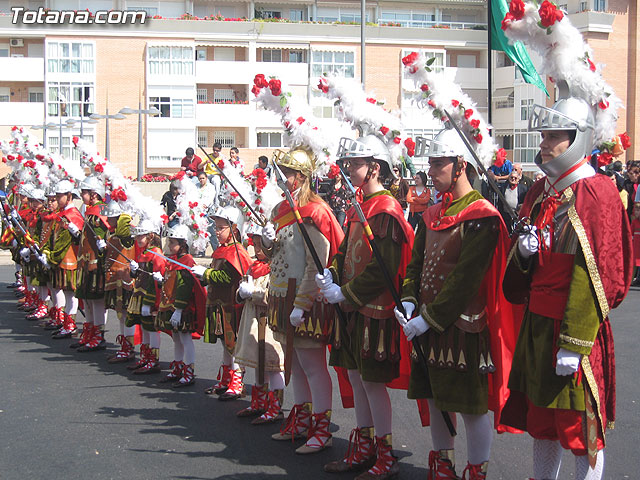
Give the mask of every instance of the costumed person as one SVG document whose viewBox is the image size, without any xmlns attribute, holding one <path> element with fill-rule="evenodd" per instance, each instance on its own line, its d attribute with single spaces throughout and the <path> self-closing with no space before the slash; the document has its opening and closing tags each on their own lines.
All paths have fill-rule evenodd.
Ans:
<svg viewBox="0 0 640 480">
<path fill-rule="evenodd" d="M 271 269 L 269 281 L 268 320 L 275 333 L 275 338 L 285 346 L 285 367 L 289 357 L 294 397 L 294 405 L 285 424 L 279 433 L 272 435 L 273 440 L 288 440 L 306 437 L 306 442 L 295 451 L 299 454 L 315 453 L 331 446 L 332 436 L 329 430 L 332 402 L 332 382 L 327 368 L 326 349 L 333 328 L 334 308 L 318 299 L 320 291 L 314 280 L 317 270 L 313 257 L 304 240 L 294 211 L 286 200 L 275 207 L 272 216 L 272 223 L 268 223 L 262 230 L 262 244 L 271 259 Z M 316 155 L 306 148 L 294 148 L 287 152 L 276 149 L 273 168 L 280 168 L 286 183 L 280 186 L 289 190 L 316 253 L 322 264 L 328 265 L 345 235 L 327 204 L 311 190 L 311 180 L 315 171 Z"/>
<path fill-rule="evenodd" d="M 168 262 L 163 257 L 158 255 L 162 253 L 161 247 L 160 226 L 149 219 L 143 219 L 138 226 L 132 228 L 132 233 L 135 237 L 135 260 L 130 261 L 130 275 L 134 279 L 133 292 L 127 308 L 126 328 L 135 328 L 135 325 L 142 325 L 142 337 L 139 360 L 134 364 L 127 367 L 135 374 L 146 374 L 159 373 L 161 370 L 159 362 L 159 352 L 161 344 L 161 334 L 156 328 L 154 318 L 157 312 L 160 299 L 160 290 Z"/>
<path fill-rule="evenodd" d="M 53 283 L 53 270 L 52 265 L 48 260 L 48 253 L 53 245 L 54 236 L 53 234 L 59 220 L 57 198 L 55 188 L 48 186 L 46 195 L 47 197 L 47 206 L 42 215 L 42 228 L 40 234 L 39 242 L 42 250 L 40 261 L 47 274 L 47 287 L 50 293 L 52 305 L 48 312 L 50 320 L 44 325 L 45 330 L 53 330 L 57 331 L 62 328 L 64 321 L 64 304 L 65 300 L 64 293 L 61 288 L 56 288 Z"/>
<path fill-rule="evenodd" d="M 249 406 L 237 412 L 237 417 L 255 417 L 251 423 L 257 425 L 272 423 L 284 417 L 281 408 L 285 384 L 284 379 L 284 353 L 281 343 L 274 338 L 273 332 L 267 325 L 267 313 L 270 264 L 262 246 L 262 228 L 252 220 L 246 232 L 254 248 L 256 259 L 247 271 L 245 279 L 240 283 L 236 293 L 237 297 L 244 305 L 238 333 L 235 354 L 235 359 L 241 367 L 253 369 L 254 375 L 254 383 L 251 388 L 251 401 Z M 271 214 L 271 209 L 280 199 L 274 184 L 266 179 L 266 175 L 261 171 L 266 185 L 255 187 L 259 197 L 253 206 L 268 219 Z M 268 182 L 271 188 L 263 190 Z"/>
<path fill-rule="evenodd" d="M 502 423 L 527 431 L 533 438 L 533 479 L 557 479 L 564 448 L 575 455 L 575 478 L 579 480 L 598 480 L 602 478 L 604 467 L 605 430 L 613 426 L 615 418 L 615 358 L 612 331 L 608 315 L 625 297 L 631 280 L 633 250 L 630 227 L 616 187 L 606 175 L 596 174 L 592 165 L 605 166 L 625 150 L 616 134 L 617 109 L 623 104 L 602 77 L 600 67 L 593 62 L 591 49 L 566 16 L 552 5 L 525 3 L 516 11 L 513 3 L 502 24 L 509 39 L 522 41 L 541 55 L 543 72 L 553 78 L 558 90 L 557 101 L 550 107 L 533 105 L 528 130 L 541 132 L 542 140 L 534 162 L 547 175 L 531 187 L 518 214 L 530 225 L 514 240 L 503 285 L 508 300 L 526 305 L 509 380 L 510 396 L 502 415 Z"/>
<path fill-rule="evenodd" d="M 173 388 L 186 387 L 195 384 L 195 347 L 192 336 L 193 333 L 201 333 L 204 325 L 204 291 L 190 269 L 195 265 L 195 261 L 189 252 L 192 233 L 186 224 L 182 223 L 168 229 L 165 235 L 167 239 L 166 250 L 169 259 L 179 263 L 169 262 L 164 275 L 156 319 L 156 329 L 170 332 L 174 343 L 174 358 L 170 365 L 171 371 L 159 382 L 164 383 L 173 382 Z M 146 295 L 144 302 L 148 302 Z"/>
<path fill-rule="evenodd" d="M 39 320 L 44 318 L 48 315 L 47 301 L 49 297 L 49 291 L 47 286 L 48 278 L 48 272 L 42 262 L 41 252 L 39 255 L 36 248 L 39 243 L 43 225 L 42 213 L 45 213 L 45 206 L 46 198 L 45 191 L 39 188 L 34 188 L 28 192 L 30 211 L 25 220 L 28 236 L 26 246 L 20 252 L 28 267 L 30 275 L 30 282 L 34 290 L 34 300 L 32 312 L 26 315 L 26 320 Z"/>
<path fill-rule="evenodd" d="M 107 316 L 104 299 L 105 273 L 105 253 L 107 245 L 105 239 L 109 226 L 107 218 L 103 214 L 105 193 L 105 186 L 102 178 L 94 174 L 88 176 L 80 183 L 81 197 L 85 207 L 85 219 L 80 238 L 77 262 L 77 275 L 75 296 L 84 303 L 85 320 L 82 333 L 78 341 L 69 346 L 81 352 L 88 352 L 106 349 L 104 334 Z"/>
<path fill-rule="evenodd" d="M 344 311 L 348 313 L 346 330 L 336 321 L 329 365 L 347 369 L 354 395 L 356 426 L 352 431 L 348 448 L 344 458 L 325 465 L 324 470 L 331 473 L 366 471 L 356 478 L 360 480 L 394 478 L 400 469 L 392 452 L 392 408 L 386 385 L 400 376 L 400 354 L 401 329 L 394 316 L 394 301 L 378 261 L 372 254 L 370 242 L 374 242 L 394 283 L 393 288 L 398 289 L 410 256 L 414 236 L 412 227 L 406 222 L 401 205 L 383 185 L 387 178 L 393 178 L 393 159 L 382 135 L 368 134 L 354 140 L 343 138 L 338 152 L 339 162 L 343 161 L 352 183 L 363 195 L 361 207 L 374 238 L 365 239 L 368 235 L 366 226 L 361 222 L 355 207 L 348 210 L 346 236 L 334 258 L 330 269 L 316 275 L 316 281 L 329 304 L 339 303 Z"/>
<path fill-rule="evenodd" d="M 121 188 L 116 188 L 111 191 L 111 199 L 104 209 L 103 214 L 107 219 L 109 227 L 105 240 L 107 244 L 105 256 L 105 309 L 115 310 L 120 326 L 120 333 L 115 340 L 120 346 L 119 350 L 107 359 L 108 363 L 124 363 L 134 359 L 135 355 L 134 342 L 135 326 L 126 326 L 127 309 L 133 289 L 133 282 L 130 272 L 130 263 L 135 255 L 135 240 L 132 234 L 131 215 L 123 209 L 119 202 Z M 124 198 L 126 206 L 126 193 Z"/>
<path fill-rule="evenodd" d="M 16 288 L 15 295 L 18 299 L 18 307 L 20 310 L 22 306 L 27 300 L 26 296 L 31 295 L 28 285 L 28 281 L 26 272 L 23 268 L 23 261 L 20 252 L 24 243 L 23 235 L 17 225 L 13 226 L 14 238 L 11 243 L 12 259 L 16 265 L 16 271 L 20 273 L 20 285 Z M 21 222 L 28 208 L 28 199 L 24 193 L 26 185 L 22 184 L 16 186 L 15 200 L 15 204 L 9 214 L 12 222 Z"/>
<path fill-rule="evenodd" d="M 53 335 L 54 339 L 70 338 L 77 330 L 75 319 L 78 311 L 79 302 L 75 295 L 77 276 L 77 259 L 80 238 L 84 225 L 84 219 L 81 213 L 73 204 L 74 183 L 68 180 L 62 180 L 55 185 L 56 197 L 58 208 L 58 220 L 53 231 L 50 249 L 46 253 L 48 262 L 52 265 L 53 286 L 55 290 L 61 290 L 64 295 L 63 327 Z"/>
<path fill-rule="evenodd" d="M 18 191 L 20 196 L 20 208 L 14 213 L 15 222 L 21 225 L 17 239 L 18 244 L 16 248 L 17 258 L 20 264 L 24 279 L 24 295 L 19 297 L 17 309 L 30 312 L 37 307 L 37 296 L 34 288 L 31 283 L 33 274 L 29 264 L 30 262 L 29 239 L 25 233 L 27 233 L 27 226 L 33 214 L 31 208 L 29 196 L 31 192 L 35 187 L 30 183 L 25 183 L 20 186 Z"/>
<path fill-rule="evenodd" d="M 253 261 L 242 244 L 238 227 L 241 215 L 240 211 L 235 206 L 217 207 L 211 216 L 215 225 L 215 232 L 218 242 L 218 246 L 212 255 L 212 260 L 209 268 L 199 265 L 193 266 L 192 271 L 208 289 L 207 298 L 207 316 L 202 339 L 206 343 L 216 343 L 219 339 L 223 345 L 223 359 L 219 370 L 217 383 L 204 391 L 208 394 L 217 393 L 219 401 L 234 400 L 240 397 L 243 391 L 243 371 L 235 361 L 234 354 L 240 320 L 242 313 L 242 303 L 238 302 L 235 295 L 239 285 Z"/>
</svg>

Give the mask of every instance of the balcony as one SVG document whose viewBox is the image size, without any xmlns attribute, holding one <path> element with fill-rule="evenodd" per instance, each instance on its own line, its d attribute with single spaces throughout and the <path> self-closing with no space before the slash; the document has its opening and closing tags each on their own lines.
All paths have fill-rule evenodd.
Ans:
<svg viewBox="0 0 640 480">
<path fill-rule="evenodd" d="M 613 33 L 613 27 L 612 27 L 616 14 L 596 11 L 585 11 L 578 13 L 569 15 L 572 24 L 582 33 L 592 32 L 601 33 Z"/>
<path fill-rule="evenodd" d="M 493 74 L 493 86 L 495 89 L 506 88 L 513 88 L 515 84 L 515 66 L 510 66 L 506 67 L 499 67 L 494 69 Z"/>
<path fill-rule="evenodd" d="M 256 74 L 261 73 L 267 76 L 276 76 L 281 79 L 286 79 L 287 84 L 292 85 L 308 85 L 308 63 L 262 62 L 209 61 L 196 61 L 196 84 L 209 84 L 213 82 L 221 84 L 253 84 L 253 80 Z"/>
<path fill-rule="evenodd" d="M 44 70 L 44 58 L 10 57 L 7 58 L 0 58 L 0 81 L 5 82 L 14 82 L 18 81 L 31 82 L 44 82 L 45 71 Z"/>
<path fill-rule="evenodd" d="M 0 124 L 7 125 L 29 126 L 31 125 L 44 124 L 44 102 L 2 102 L 0 105 Z"/>
<path fill-rule="evenodd" d="M 446 67 L 441 69 L 443 72 L 446 79 L 457 84 L 463 89 L 478 90 L 487 89 L 487 68 L 473 68 L 451 67 Z M 406 91 L 418 91 L 412 79 L 403 77 L 402 82 L 402 88 Z"/>
</svg>

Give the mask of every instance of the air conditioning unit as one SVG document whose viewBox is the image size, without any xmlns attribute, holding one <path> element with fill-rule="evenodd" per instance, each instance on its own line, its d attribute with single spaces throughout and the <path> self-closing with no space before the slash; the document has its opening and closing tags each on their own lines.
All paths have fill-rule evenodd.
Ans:
<svg viewBox="0 0 640 480">
<path fill-rule="evenodd" d="M 24 46 L 24 42 L 23 39 L 19 39 L 17 38 L 15 39 L 10 39 L 10 46 L 13 47 L 22 47 Z"/>
</svg>

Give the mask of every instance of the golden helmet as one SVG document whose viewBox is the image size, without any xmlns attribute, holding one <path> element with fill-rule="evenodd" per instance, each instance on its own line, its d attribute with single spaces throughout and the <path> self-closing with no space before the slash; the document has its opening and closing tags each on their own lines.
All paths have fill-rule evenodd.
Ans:
<svg viewBox="0 0 640 480">
<path fill-rule="evenodd" d="M 303 147 L 297 147 L 286 152 L 278 149 L 274 151 L 273 160 L 278 166 L 292 169 L 300 172 L 308 178 L 311 179 L 315 171 L 316 158 L 312 151 Z"/>
</svg>

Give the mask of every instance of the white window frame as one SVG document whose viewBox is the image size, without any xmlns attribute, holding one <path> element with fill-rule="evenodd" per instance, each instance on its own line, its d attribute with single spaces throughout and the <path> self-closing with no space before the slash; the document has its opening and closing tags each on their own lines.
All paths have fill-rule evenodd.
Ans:
<svg viewBox="0 0 640 480">
<path fill-rule="evenodd" d="M 355 78 L 355 51 L 342 51 L 316 50 L 311 52 L 311 67 L 312 77 L 317 78 L 326 73 L 333 73 L 346 78 Z"/>
<path fill-rule="evenodd" d="M 304 21 L 305 19 L 305 13 L 304 9 L 290 9 L 289 12 L 289 19 L 292 21 Z"/>
<path fill-rule="evenodd" d="M 148 102 L 149 108 L 154 107 L 160 110 L 162 113 L 155 118 L 171 118 L 171 96 L 149 96 Z M 168 113 L 165 115 L 164 113 Z"/>
<path fill-rule="evenodd" d="M 277 63 L 282 62 L 282 53 L 283 53 L 282 49 L 262 49 L 261 57 L 263 62 L 272 63 Z M 276 53 L 279 54 L 274 58 L 274 56 Z"/>
<path fill-rule="evenodd" d="M 199 103 L 207 103 L 208 101 L 208 90 L 205 88 L 197 88 L 197 92 L 196 96 L 198 104 Z"/>
<path fill-rule="evenodd" d="M 236 101 L 234 89 L 221 89 L 215 88 L 214 93 L 213 104 L 224 104 L 228 102 L 234 103 Z"/>
<path fill-rule="evenodd" d="M 520 104 L 520 120 L 525 121 L 529 119 L 533 105 L 533 99 L 521 99 Z"/>
<path fill-rule="evenodd" d="M 28 90 L 28 101 L 30 102 L 43 103 L 44 101 L 44 88 L 42 87 L 29 87 Z M 35 96 L 33 100 L 32 99 L 32 95 L 34 95 Z"/>
<path fill-rule="evenodd" d="M 221 144 L 223 149 L 232 147 L 236 145 L 236 140 L 235 131 L 214 131 L 213 140 L 212 144 L 219 143 Z"/>
<path fill-rule="evenodd" d="M 147 52 L 148 75 L 153 76 L 194 76 L 194 69 L 195 55 L 193 46 L 183 45 L 173 45 L 169 46 L 153 45 L 149 45 Z"/>
<path fill-rule="evenodd" d="M 10 100 L 10 87 L 0 87 L 0 102 L 9 102 Z"/>
<path fill-rule="evenodd" d="M 282 140 L 283 132 L 267 131 L 259 131 L 259 129 L 256 133 L 257 139 L 257 148 L 279 148 L 283 146 Z"/>
<path fill-rule="evenodd" d="M 194 118 L 195 115 L 193 99 L 175 98 L 171 97 L 171 111 L 170 118 Z"/>
<path fill-rule="evenodd" d="M 3 43 L 1 44 L 0 45 L 0 58 L 8 58 L 10 55 L 10 45 L 7 43 Z M 6 54 L 4 54 L 5 52 L 6 50 Z"/>
<path fill-rule="evenodd" d="M 87 117 L 95 112 L 95 82 L 62 82 L 47 82 L 46 100 L 47 104 L 47 115 L 50 117 L 58 117 L 61 113 L 63 117 Z"/>
<path fill-rule="evenodd" d="M 49 41 L 46 45 L 47 72 L 51 74 L 95 74 L 95 52 L 96 48 L 94 43 L 90 42 L 64 41 Z"/>
<path fill-rule="evenodd" d="M 206 61 L 207 59 L 207 49 L 204 47 L 200 48 L 196 47 L 196 61 Z"/>
<path fill-rule="evenodd" d="M 198 130 L 197 133 L 197 141 L 199 145 L 208 146 L 209 144 L 208 140 L 209 134 L 208 136 L 209 132 L 206 130 Z"/>
</svg>

